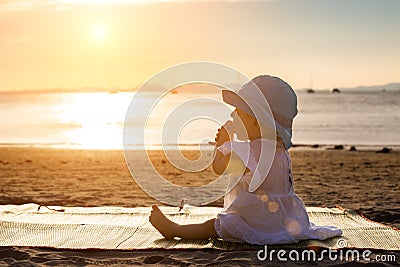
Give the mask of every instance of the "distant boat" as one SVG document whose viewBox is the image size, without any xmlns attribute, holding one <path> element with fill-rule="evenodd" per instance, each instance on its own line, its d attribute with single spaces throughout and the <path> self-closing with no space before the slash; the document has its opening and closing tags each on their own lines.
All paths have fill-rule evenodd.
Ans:
<svg viewBox="0 0 400 267">
<path fill-rule="evenodd" d="M 338 88 L 334 88 L 332 91 L 332 93 L 341 93 L 341 92 Z"/>
<path fill-rule="evenodd" d="M 311 89 L 307 89 L 306 92 L 309 93 L 315 93 L 315 90 Z"/>
</svg>

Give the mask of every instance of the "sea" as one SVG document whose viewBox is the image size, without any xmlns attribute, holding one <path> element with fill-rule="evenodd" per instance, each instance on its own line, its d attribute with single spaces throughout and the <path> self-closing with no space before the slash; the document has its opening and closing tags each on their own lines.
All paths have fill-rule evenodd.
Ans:
<svg viewBox="0 0 400 267">
<path fill-rule="evenodd" d="M 144 141 L 147 149 L 158 149 L 162 147 L 183 147 L 187 149 L 196 149 L 199 145 L 212 149 L 208 142 L 214 139 L 217 129 L 223 121 L 229 119 L 231 108 L 222 102 L 220 92 L 173 92 L 161 95 L 156 92 L 139 93 L 131 92 L 64 92 L 60 93 L 50 92 L 2 92 L 0 96 L 0 118 L 1 122 L 0 141 L 1 146 L 22 146 L 94 149 L 121 149 L 124 145 L 139 148 Z M 293 124 L 293 143 L 298 146 L 326 145 L 338 145 L 368 147 L 375 146 L 400 147 L 400 91 L 362 91 L 352 90 L 333 93 L 327 90 L 310 93 L 301 89 L 297 93 L 298 99 L 298 113 Z M 131 138 L 124 139 L 124 128 Z"/>
</svg>

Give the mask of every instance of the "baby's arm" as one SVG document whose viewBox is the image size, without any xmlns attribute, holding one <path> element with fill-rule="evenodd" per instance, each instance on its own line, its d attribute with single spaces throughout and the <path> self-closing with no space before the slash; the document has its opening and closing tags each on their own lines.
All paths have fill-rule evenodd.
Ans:
<svg viewBox="0 0 400 267">
<path fill-rule="evenodd" d="M 212 163 L 212 167 L 214 171 L 217 175 L 220 175 L 225 172 L 225 171 L 228 166 L 231 157 L 231 153 L 226 154 L 224 155 L 220 150 L 219 152 L 218 147 L 224 144 L 225 142 L 230 141 L 233 139 L 233 126 L 231 121 L 227 121 L 222 127 L 218 129 L 218 132 L 215 139 L 216 144 L 214 150 L 215 148 L 215 156 Z"/>
<path fill-rule="evenodd" d="M 212 167 L 214 172 L 218 175 L 220 175 L 225 172 L 229 163 L 231 153 L 224 155 L 216 148 L 215 147 L 216 153 L 212 163 Z"/>
<path fill-rule="evenodd" d="M 220 175 L 226 172 L 231 173 L 234 177 L 238 177 L 249 171 L 249 170 L 244 164 L 240 158 L 235 152 L 231 153 L 232 152 L 227 152 L 225 147 L 225 152 L 221 152 L 218 148 L 224 144 L 224 143 L 233 139 L 234 130 L 233 129 L 232 121 L 228 121 L 219 129 L 215 139 L 216 143 L 215 148 L 215 153 L 214 158 L 212 164 L 213 171 L 218 175 Z"/>
</svg>

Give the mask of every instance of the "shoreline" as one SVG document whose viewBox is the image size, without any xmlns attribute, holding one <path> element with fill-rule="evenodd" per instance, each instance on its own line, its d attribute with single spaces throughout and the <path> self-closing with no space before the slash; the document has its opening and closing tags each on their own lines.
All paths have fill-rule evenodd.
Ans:
<svg viewBox="0 0 400 267">
<path fill-rule="evenodd" d="M 290 151 L 297 150 L 350 150 L 354 147 L 355 151 L 378 152 L 385 148 L 386 148 L 393 152 L 400 151 L 400 144 L 330 144 L 325 144 L 317 143 L 313 144 L 303 143 L 292 144 Z M 97 151 L 124 151 L 124 146 L 118 147 L 86 147 L 82 145 L 76 144 L 41 144 L 19 143 L 0 143 L 0 148 L 28 148 L 51 149 L 79 150 L 90 151 L 90 150 Z M 182 144 L 176 145 L 176 144 L 161 146 L 163 145 L 150 145 L 146 147 L 148 151 L 154 151 L 169 150 L 176 150 L 175 147 L 180 147 L 184 152 L 185 150 L 192 151 L 199 150 L 199 146 L 205 151 L 212 151 L 213 147 L 209 145 Z M 135 151 L 144 150 L 138 145 L 136 146 L 132 146 L 131 150 Z"/>
</svg>

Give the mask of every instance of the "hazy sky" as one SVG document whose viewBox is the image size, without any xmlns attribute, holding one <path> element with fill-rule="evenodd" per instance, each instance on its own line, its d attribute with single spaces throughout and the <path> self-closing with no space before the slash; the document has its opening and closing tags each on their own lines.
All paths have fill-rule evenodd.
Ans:
<svg viewBox="0 0 400 267">
<path fill-rule="evenodd" d="M 234 67 L 249 76 L 264 73 L 280 76 L 296 88 L 310 87 L 312 79 L 314 88 L 325 88 L 383 84 L 391 82 L 400 82 L 400 0 L 322 0 L 228 1 L 151 1 L 113 0 L 52 0 L 36 1 L 0 0 L 0 91 L 62 87 L 73 88 L 88 86 L 132 88 L 166 67 L 189 61 L 213 61 Z"/>
</svg>

